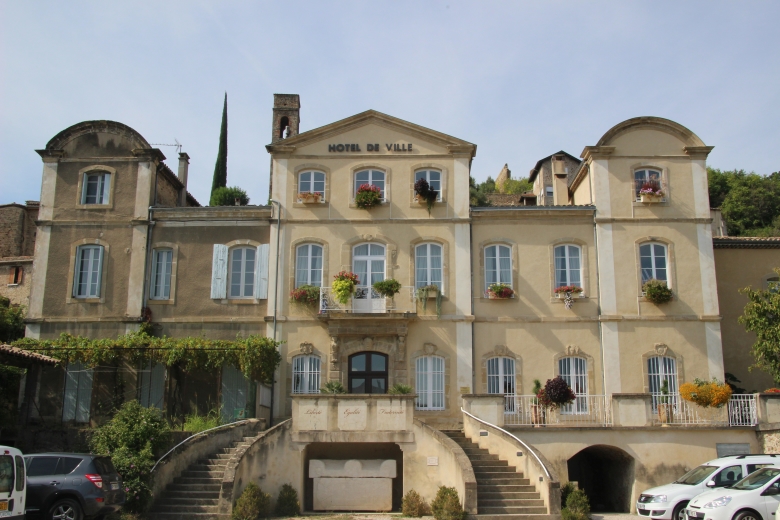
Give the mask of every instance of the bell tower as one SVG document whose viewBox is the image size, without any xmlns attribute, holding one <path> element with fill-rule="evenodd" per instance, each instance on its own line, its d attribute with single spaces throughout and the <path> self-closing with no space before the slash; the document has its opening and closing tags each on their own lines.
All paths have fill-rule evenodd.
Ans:
<svg viewBox="0 0 780 520">
<path fill-rule="evenodd" d="M 300 113 L 300 100 L 298 94 L 274 94 L 274 99 L 272 129 L 272 144 L 289 137 L 295 136 L 299 133 Z"/>
</svg>

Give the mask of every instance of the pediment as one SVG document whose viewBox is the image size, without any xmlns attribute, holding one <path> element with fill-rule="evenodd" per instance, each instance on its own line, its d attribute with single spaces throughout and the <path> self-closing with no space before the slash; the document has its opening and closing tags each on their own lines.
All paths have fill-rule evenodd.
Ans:
<svg viewBox="0 0 780 520">
<path fill-rule="evenodd" d="M 270 153 L 287 153 L 297 155 L 324 155 L 335 152 L 330 146 L 353 145 L 359 149 L 346 150 L 354 152 L 383 154 L 398 153 L 402 149 L 396 149 L 394 145 L 411 147 L 414 154 L 441 154 L 464 153 L 474 156 L 477 145 L 373 110 L 369 110 L 346 119 L 302 133 L 279 142 L 265 146 Z M 372 149 L 375 145 L 379 149 Z"/>
</svg>

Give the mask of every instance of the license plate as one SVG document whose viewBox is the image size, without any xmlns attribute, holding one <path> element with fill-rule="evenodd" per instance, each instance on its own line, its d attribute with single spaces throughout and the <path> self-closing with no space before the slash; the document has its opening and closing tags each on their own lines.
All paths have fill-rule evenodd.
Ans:
<svg viewBox="0 0 780 520">
<path fill-rule="evenodd" d="M 112 482 L 111 485 L 111 490 L 114 491 L 119 489 L 119 483 L 117 482 Z"/>
<path fill-rule="evenodd" d="M 7 511 L 8 509 L 8 502 L 3 501 L 5 502 L 0 502 L 0 511 Z"/>
<path fill-rule="evenodd" d="M 687 516 L 690 518 L 704 518 L 704 513 L 694 512 L 696 511 L 687 510 Z"/>
</svg>

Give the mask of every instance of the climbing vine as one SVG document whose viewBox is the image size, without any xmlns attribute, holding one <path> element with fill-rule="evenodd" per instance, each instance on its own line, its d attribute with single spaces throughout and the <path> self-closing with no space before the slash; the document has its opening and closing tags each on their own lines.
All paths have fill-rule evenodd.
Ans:
<svg viewBox="0 0 780 520">
<path fill-rule="evenodd" d="M 282 360 L 278 349 L 279 343 L 269 338 L 256 335 L 232 340 L 216 340 L 199 337 L 176 338 L 151 336 L 143 330 L 111 339 L 92 339 L 63 333 L 57 340 L 40 340 L 24 338 L 12 343 L 16 347 L 50 356 L 63 362 L 81 362 L 91 367 L 116 363 L 124 359 L 137 364 L 150 361 L 169 366 L 179 365 L 188 371 L 199 369 L 210 370 L 219 369 L 224 365 L 233 365 L 247 377 L 268 384 L 272 384 L 274 372 Z"/>
</svg>

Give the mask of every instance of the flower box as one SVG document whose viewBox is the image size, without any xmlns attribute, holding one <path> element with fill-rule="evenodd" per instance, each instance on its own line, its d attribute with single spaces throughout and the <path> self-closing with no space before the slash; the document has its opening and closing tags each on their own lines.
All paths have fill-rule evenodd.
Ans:
<svg viewBox="0 0 780 520">
<path fill-rule="evenodd" d="M 641 202 L 645 204 L 652 204 L 659 203 L 663 202 L 663 194 L 655 194 L 641 193 L 640 198 Z"/>
<path fill-rule="evenodd" d="M 571 293 L 571 297 L 574 298 L 583 298 L 585 297 L 584 293 L 580 292 L 578 293 Z M 555 297 L 559 299 L 565 299 L 566 293 L 562 292 L 560 292 L 555 294 Z"/>
<path fill-rule="evenodd" d="M 304 193 L 298 193 L 298 197 L 301 202 L 305 204 L 313 204 L 321 202 L 322 194 L 315 192 L 306 192 Z"/>
</svg>

